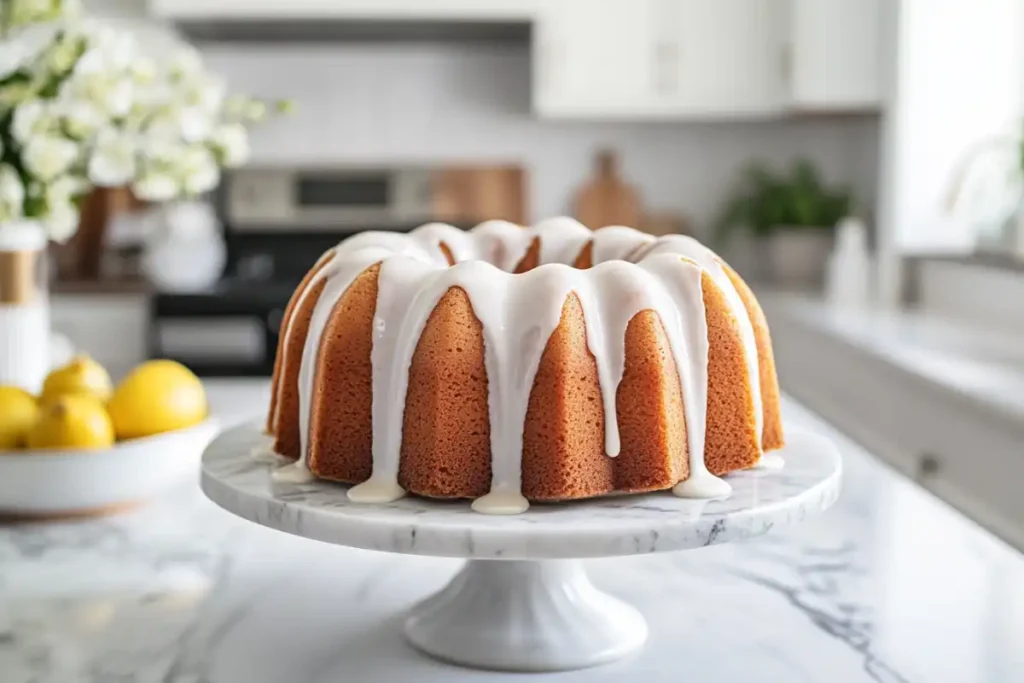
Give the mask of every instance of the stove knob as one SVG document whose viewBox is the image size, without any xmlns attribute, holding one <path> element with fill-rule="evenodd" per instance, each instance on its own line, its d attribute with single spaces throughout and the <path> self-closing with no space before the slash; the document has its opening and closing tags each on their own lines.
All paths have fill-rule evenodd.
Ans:
<svg viewBox="0 0 1024 683">
<path fill-rule="evenodd" d="M 275 307 L 267 316 L 267 326 L 271 333 L 275 335 L 279 335 L 281 331 L 281 325 L 283 321 L 283 310 Z"/>
</svg>

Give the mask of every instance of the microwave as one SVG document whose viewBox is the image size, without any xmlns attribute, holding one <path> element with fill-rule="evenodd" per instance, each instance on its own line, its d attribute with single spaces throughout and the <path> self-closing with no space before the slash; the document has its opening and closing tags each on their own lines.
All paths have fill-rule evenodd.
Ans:
<svg viewBox="0 0 1024 683">
<path fill-rule="evenodd" d="M 427 167 L 379 168 L 296 167 L 292 168 L 246 168 L 235 171 L 226 179 L 224 203 L 225 219 L 233 231 L 260 231 L 301 230 L 306 232 L 358 230 L 382 228 L 398 224 L 415 224 L 430 220 L 434 213 L 432 173 Z"/>
</svg>

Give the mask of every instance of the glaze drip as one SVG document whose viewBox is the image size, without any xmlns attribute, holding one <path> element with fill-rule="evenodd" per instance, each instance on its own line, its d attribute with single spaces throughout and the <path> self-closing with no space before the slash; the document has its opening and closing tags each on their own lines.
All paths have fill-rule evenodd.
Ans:
<svg viewBox="0 0 1024 683">
<path fill-rule="evenodd" d="M 653 310 L 660 318 L 682 383 L 690 476 L 673 490 L 684 497 L 711 498 L 729 495 L 729 484 L 708 472 L 704 462 L 708 380 L 708 333 L 703 300 L 702 273 L 706 273 L 723 292 L 740 331 L 755 404 L 758 443 L 763 422 L 753 328 L 742 302 L 716 255 L 691 238 L 680 236 L 657 238 L 618 225 L 593 232 L 571 219 L 557 217 L 527 229 L 502 221 L 488 221 L 467 232 L 438 222 L 425 225 L 407 234 L 364 232 L 341 243 L 327 256 L 330 260 L 307 289 L 326 278 L 324 289 L 314 308 L 299 373 L 299 414 L 302 458 L 281 477 L 297 481 L 309 475 L 307 461 L 311 405 L 321 338 L 335 306 L 361 272 L 380 263 L 372 347 L 372 476 L 349 490 L 350 499 L 357 502 L 390 502 L 405 494 L 398 481 L 405 399 L 412 358 L 423 329 L 441 298 L 453 287 L 462 288 L 483 328 L 493 478 L 489 493 L 473 502 L 473 509 L 495 515 L 523 512 L 529 506 L 521 491 L 523 428 L 536 373 L 549 338 L 560 323 L 563 304 L 574 293 L 580 303 L 586 324 L 587 345 L 596 362 L 605 419 L 605 453 L 614 458 L 621 451 L 615 396 L 625 368 L 625 331 L 631 319 L 642 310 Z M 541 266 L 520 274 L 510 274 L 539 237 Z M 594 266 L 582 271 L 569 266 L 590 242 Z M 449 267 L 446 250 L 456 263 Z"/>
</svg>

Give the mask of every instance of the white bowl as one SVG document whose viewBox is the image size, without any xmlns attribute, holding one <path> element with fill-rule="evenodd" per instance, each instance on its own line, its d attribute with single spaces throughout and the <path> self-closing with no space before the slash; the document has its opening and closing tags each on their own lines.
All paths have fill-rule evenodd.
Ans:
<svg viewBox="0 0 1024 683">
<path fill-rule="evenodd" d="M 0 452 L 0 515 L 21 517 L 59 517 L 113 512 L 144 501 L 165 489 L 188 478 L 197 478 L 202 452 L 219 430 L 217 420 L 209 419 L 192 427 L 147 437 L 124 441 L 104 450 L 51 450 Z"/>
</svg>

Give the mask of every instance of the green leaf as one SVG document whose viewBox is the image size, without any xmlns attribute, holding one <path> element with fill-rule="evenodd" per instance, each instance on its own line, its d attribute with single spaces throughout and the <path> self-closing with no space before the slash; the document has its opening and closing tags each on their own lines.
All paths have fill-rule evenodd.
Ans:
<svg viewBox="0 0 1024 683">
<path fill-rule="evenodd" d="M 743 170 L 733 194 L 725 203 L 715 227 L 715 237 L 721 241 L 726 239 L 738 229 L 744 228 L 756 235 L 769 235 L 780 226 L 822 227 L 832 228 L 849 213 L 852 205 L 851 194 L 845 189 L 830 189 L 823 182 L 815 165 L 807 159 L 797 159 L 791 165 L 787 174 L 776 173 L 762 163 L 754 163 Z"/>
</svg>

